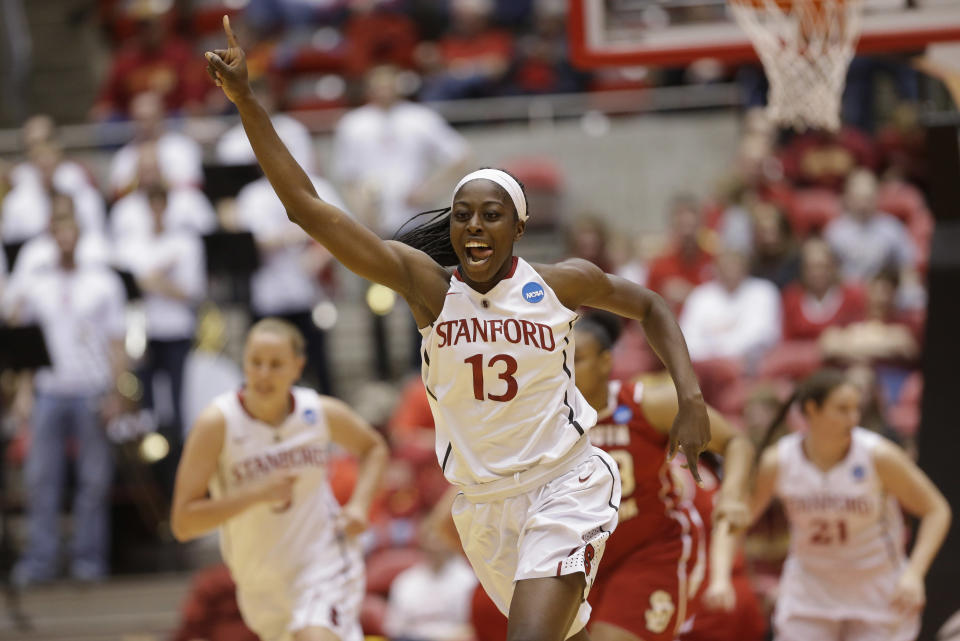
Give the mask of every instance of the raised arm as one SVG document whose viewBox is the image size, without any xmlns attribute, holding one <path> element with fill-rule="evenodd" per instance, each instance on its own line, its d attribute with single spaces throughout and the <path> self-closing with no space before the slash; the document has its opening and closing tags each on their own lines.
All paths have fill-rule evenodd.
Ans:
<svg viewBox="0 0 960 641">
<path fill-rule="evenodd" d="M 234 493 L 215 499 L 208 496 L 208 484 L 216 471 L 224 440 L 225 422 L 222 414 L 216 407 L 209 407 L 201 413 L 188 437 L 178 466 L 172 502 L 170 526 L 174 536 L 179 541 L 184 542 L 200 536 L 215 528 L 259 502 L 287 503 L 291 500 L 293 487 L 296 477 L 288 473 L 275 474 L 260 482 L 254 483 Z"/>
<path fill-rule="evenodd" d="M 445 270 L 423 253 L 401 244 L 383 240 L 338 208 L 319 198 L 310 179 L 294 159 L 278 136 L 266 112 L 257 100 L 248 82 L 245 56 L 230 28 L 229 20 L 225 15 L 224 24 L 229 48 L 206 53 L 208 71 L 230 100 L 237 106 L 244 128 L 260 165 L 287 211 L 288 217 L 324 246 L 347 268 L 365 278 L 396 290 L 413 305 L 421 301 L 425 292 L 430 300 L 441 301 L 445 289 L 440 289 L 437 296 L 430 287 L 445 287 L 448 280 Z"/>
<path fill-rule="evenodd" d="M 359 459 L 359 470 L 355 487 L 350 499 L 343 507 L 340 523 L 348 534 L 356 535 L 366 528 L 370 508 L 388 459 L 388 450 L 386 442 L 380 434 L 343 402 L 332 398 L 324 397 L 323 402 L 324 412 L 327 418 L 332 440 Z"/>
<path fill-rule="evenodd" d="M 697 466 L 698 457 L 710 440 L 710 427 L 705 403 L 690 358 L 686 344 L 675 317 L 661 297 L 650 290 L 619 277 L 605 273 L 590 262 L 579 259 L 571 259 L 555 265 L 538 269 L 564 305 L 571 309 L 587 306 L 606 310 L 641 322 L 649 343 L 666 367 L 675 385 L 679 403 L 678 411 L 671 428 L 668 454 L 671 458 L 679 447 L 683 451 L 694 479 L 702 486 Z"/>
</svg>

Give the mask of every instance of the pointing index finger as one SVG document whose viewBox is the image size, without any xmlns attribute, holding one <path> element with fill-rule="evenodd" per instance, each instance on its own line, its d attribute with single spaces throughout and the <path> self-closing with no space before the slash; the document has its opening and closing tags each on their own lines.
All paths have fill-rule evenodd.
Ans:
<svg viewBox="0 0 960 641">
<path fill-rule="evenodd" d="M 224 14 L 223 19 L 223 24 L 224 28 L 227 38 L 228 46 L 231 48 L 239 48 L 236 38 L 232 30 L 230 23 L 229 16 Z"/>
<path fill-rule="evenodd" d="M 703 487 L 703 483 L 698 470 L 698 463 L 699 453 L 692 448 L 688 449 L 684 447 L 684 453 L 687 460 L 688 469 L 698 486 L 699 487 Z"/>
</svg>

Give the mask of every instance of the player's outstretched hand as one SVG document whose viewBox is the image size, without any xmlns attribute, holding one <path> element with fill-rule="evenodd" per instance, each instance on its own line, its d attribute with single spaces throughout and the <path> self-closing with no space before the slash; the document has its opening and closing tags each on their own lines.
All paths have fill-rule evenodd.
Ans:
<svg viewBox="0 0 960 641">
<path fill-rule="evenodd" d="M 672 459 L 678 449 L 682 450 L 687 462 L 687 466 L 698 486 L 702 487 L 703 483 L 698 470 L 697 464 L 699 456 L 705 449 L 710 440 L 709 420 L 705 402 L 701 399 L 681 401 L 669 434 L 668 460 Z"/>
<path fill-rule="evenodd" d="M 366 530 L 368 526 L 368 518 L 367 511 L 349 502 L 344 505 L 338 518 L 338 527 L 349 536 L 355 536 Z"/>
<path fill-rule="evenodd" d="M 703 595 L 703 602 L 707 609 L 714 611 L 732 612 L 736 604 L 736 595 L 735 590 L 732 584 L 729 580 L 711 580 Z"/>
<path fill-rule="evenodd" d="M 904 614 L 913 614 L 922 609 L 925 603 L 925 590 L 923 578 L 919 576 L 914 572 L 907 568 L 901 575 L 897 583 L 892 600 L 892 605 L 894 609 Z"/>
<path fill-rule="evenodd" d="M 249 94 L 251 90 L 249 85 L 246 61 L 244 52 L 240 47 L 231 28 L 228 16 L 224 15 L 223 24 L 227 39 L 228 49 L 218 49 L 204 54 L 207 60 L 207 71 L 217 85 L 222 88 L 228 99 L 235 103 L 241 98 Z"/>
</svg>

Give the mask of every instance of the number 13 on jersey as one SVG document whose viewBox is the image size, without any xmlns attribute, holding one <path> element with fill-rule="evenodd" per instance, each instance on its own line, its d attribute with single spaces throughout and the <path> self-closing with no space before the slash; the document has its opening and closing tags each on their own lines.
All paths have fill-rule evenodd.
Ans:
<svg viewBox="0 0 960 641">
<path fill-rule="evenodd" d="M 511 401 L 518 393 L 518 383 L 514 375 L 517 371 L 518 364 L 515 358 L 507 354 L 498 354 L 491 357 L 487 364 L 487 368 L 498 370 L 501 363 L 504 370 L 497 372 L 498 378 L 506 383 L 506 390 L 501 394 L 485 393 L 483 371 L 484 367 L 482 354 L 477 354 L 463 360 L 472 367 L 474 395 L 477 400 L 489 400 L 501 402 Z"/>
</svg>

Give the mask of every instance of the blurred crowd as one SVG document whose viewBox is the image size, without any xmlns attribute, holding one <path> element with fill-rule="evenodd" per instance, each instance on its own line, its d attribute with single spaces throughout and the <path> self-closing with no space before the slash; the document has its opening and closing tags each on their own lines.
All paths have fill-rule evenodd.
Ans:
<svg viewBox="0 0 960 641">
<path fill-rule="evenodd" d="M 225 98 L 208 83 L 199 54 L 223 46 L 222 15 L 230 15 L 233 27 L 246 50 L 252 79 L 261 80 L 277 106 L 284 110 L 316 109 L 352 106 L 361 101 L 363 76 L 373 67 L 386 63 L 401 69 L 405 93 L 430 101 L 508 95 L 583 91 L 590 87 L 590 75 L 574 70 L 568 59 L 565 32 L 566 1 L 558 0 L 187 0 L 100 0 L 100 19 L 115 53 L 91 116 L 96 120 L 128 117 L 134 95 L 146 90 L 161 93 L 167 114 L 215 114 L 229 111 Z"/>
<path fill-rule="evenodd" d="M 232 329 L 222 310 L 241 305 L 247 322 L 278 315 L 296 323 L 308 340 L 307 382 L 327 393 L 342 394 L 326 341 L 335 319 L 326 303 L 342 303 L 336 266 L 327 252 L 291 223 L 266 179 L 248 169 L 255 159 L 240 125 L 226 131 L 206 153 L 195 139 L 168 127 L 170 114 L 225 113 L 229 107 L 206 77 L 191 75 L 199 51 L 222 46 L 220 15 L 230 13 L 279 135 L 311 178 L 318 193 L 388 237 L 412 215 L 435 204 L 473 161 L 468 142 L 429 107 L 402 98 L 414 94 L 425 101 L 522 93 L 580 91 L 603 86 L 604 79 L 572 70 L 565 54 L 563 2 L 510 0 L 216 0 L 133 2 L 102 0 L 99 8 L 116 53 L 92 117 L 133 119 L 135 138 L 114 153 L 104 182 L 64 151 L 54 122 L 34 115 L 22 127 L 23 156 L 4 168 L 0 182 L 0 331 L 27 324 L 41 327 L 51 364 L 33 375 L 5 372 L 0 378 L 5 478 L 19 477 L 17 504 L 27 517 L 12 578 L 23 587 L 61 578 L 64 555 L 69 575 L 80 581 L 103 580 L 124 540 L 111 540 L 110 509 L 120 501 L 151 505 L 139 517 L 161 532 L 179 451 L 196 411 L 214 395 L 242 383 L 236 365 L 223 351 Z M 566 255 L 580 257 L 659 292 L 676 311 L 708 401 L 758 439 L 795 382 L 826 363 L 848 368 L 865 392 L 864 425 L 909 446 L 918 427 L 926 296 L 924 286 L 933 221 L 926 204 L 923 133 L 910 106 L 903 106 L 872 135 L 850 126 L 837 133 L 780 133 L 759 110 L 746 111 L 728 175 L 705 196 L 676 194 L 667 213 L 668 230 L 635 236 L 612 230 L 602 212 L 567 217 L 559 170 L 548 162 L 510 167 L 525 183 L 538 226 L 566 237 Z M 451 544 L 437 537 L 427 516 L 447 487 L 435 459 L 432 418 L 419 376 L 393 380 L 373 422 L 390 438 L 392 457 L 365 541 L 368 571 L 364 630 L 410 641 L 493 641 L 497 630 L 466 562 Z M 244 639 L 226 569 L 217 566 L 198 575 L 178 638 Z M 757 590 L 770 606 L 784 549 L 785 524 L 774 512 L 747 538 L 747 555 Z M 336 126 L 331 168 L 320 171 L 309 131 L 285 110 L 353 105 Z M 632 378 L 661 370 L 638 325 L 630 324 L 615 350 L 615 377 Z M 348 497 L 357 469 L 345 456 L 330 466 L 335 492 Z M 70 553 L 60 553 L 59 518 L 67 490 L 73 492 Z M 376 354 L 388 349 L 380 319 L 370 316 Z M 220 174 L 205 169 L 204 158 L 214 158 Z M 73 460 L 73 481 L 65 474 L 65 460 Z"/>
</svg>

